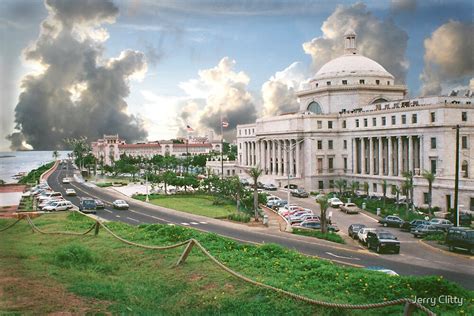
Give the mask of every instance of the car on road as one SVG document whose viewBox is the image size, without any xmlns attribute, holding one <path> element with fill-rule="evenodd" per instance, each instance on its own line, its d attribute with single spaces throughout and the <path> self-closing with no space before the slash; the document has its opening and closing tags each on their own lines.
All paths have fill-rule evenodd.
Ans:
<svg viewBox="0 0 474 316">
<path fill-rule="evenodd" d="M 263 188 L 268 191 L 277 191 L 277 187 L 273 184 L 265 184 Z"/>
<path fill-rule="evenodd" d="M 346 213 L 347 214 L 357 214 L 361 211 L 360 210 L 355 203 L 345 203 L 342 205 L 340 205 L 340 210 Z"/>
<path fill-rule="evenodd" d="M 451 252 L 457 249 L 468 251 L 472 255 L 474 255 L 474 229 L 469 228 L 465 227 L 453 227 L 448 229 L 446 240 L 446 244 Z"/>
<path fill-rule="evenodd" d="M 401 218 L 397 216 L 389 215 L 384 218 L 379 220 L 379 223 L 385 227 L 389 226 L 390 227 L 402 227 L 404 222 Z"/>
<path fill-rule="evenodd" d="M 434 218 L 430 220 L 430 225 L 431 225 L 438 229 L 443 231 L 447 231 L 449 228 L 453 226 L 453 223 L 450 221 L 446 219 L 436 218 Z"/>
<path fill-rule="evenodd" d="M 369 249 L 374 249 L 377 253 L 381 253 L 386 251 L 393 252 L 397 255 L 400 251 L 400 243 L 394 235 L 386 231 L 377 230 L 375 231 L 369 231 L 367 234 L 367 244 Z"/>
<path fill-rule="evenodd" d="M 329 206 L 336 208 L 337 208 L 344 204 L 339 198 L 335 197 L 328 199 L 328 202 Z"/>
<path fill-rule="evenodd" d="M 358 239 L 358 232 L 362 229 L 366 227 L 366 225 L 362 224 L 351 224 L 348 228 L 348 233 L 349 237 L 353 238 L 354 239 Z"/>
<path fill-rule="evenodd" d="M 71 188 L 67 189 L 66 188 L 65 192 L 67 196 L 76 196 L 77 194 L 75 190 L 73 189 L 69 189 Z"/>
<path fill-rule="evenodd" d="M 115 200 L 113 203 L 113 207 L 116 209 L 129 209 L 129 205 L 126 201 L 122 200 Z"/>
<path fill-rule="evenodd" d="M 365 227 L 365 228 L 360 229 L 358 233 L 358 238 L 359 242 L 360 242 L 364 245 L 368 244 L 367 243 L 367 240 L 366 240 L 368 232 L 375 231 L 378 229 L 374 228 L 369 228 Z"/>
<path fill-rule="evenodd" d="M 65 184 L 69 184 L 71 181 L 71 179 L 67 177 L 65 177 L 62 179 L 62 183 Z"/>
<path fill-rule="evenodd" d="M 80 199 L 79 208 L 80 211 L 84 213 L 91 213 L 96 214 L 96 204 L 95 199 L 94 199 L 90 197 L 84 197 Z"/>
<path fill-rule="evenodd" d="M 424 237 L 430 235 L 438 234 L 442 233 L 440 230 L 435 227 L 431 225 L 427 225 L 424 224 L 420 225 L 419 225 L 411 230 L 411 232 L 415 238 L 420 237 Z"/>
<path fill-rule="evenodd" d="M 401 230 L 410 232 L 413 228 L 415 228 L 420 225 L 428 225 L 430 224 L 429 221 L 418 219 L 416 219 L 409 222 L 407 221 L 403 222 L 402 227 L 401 225 Z"/>
<path fill-rule="evenodd" d="M 61 201 L 55 201 L 49 205 L 48 205 L 43 208 L 43 211 L 64 211 L 73 208 L 73 204 L 69 201 L 63 200 L 59 200 Z"/>
<path fill-rule="evenodd" d="M 105 208 L 105 204 L 102 200 L 98 199 L 95 199 L 96 207 L 96 209 L 103 209 Z"/>
<path fill-rule="evenodd" d="M 292 190 L 290 194 L 293 196 L 303 198 L 308 198 L 310 194 L 303 189 L 299 188 L 300 189 L 296 189 Z"/>
</svg>

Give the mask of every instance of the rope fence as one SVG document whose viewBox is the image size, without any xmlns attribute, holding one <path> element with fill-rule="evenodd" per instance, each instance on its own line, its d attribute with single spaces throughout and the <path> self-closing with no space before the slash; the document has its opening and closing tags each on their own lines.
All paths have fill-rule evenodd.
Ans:
<svg viewBox="0 0 474 316">
<path fill-rule="evenodd" d="M 167 250 L 176 248 L 187 245 L 175 266 L 178 266 L 184 263 L 194 246 L 195 246 L 208 258 L 219 267 L 231 275 L 245 282 L 292 298 L 301 301 L 314 305 L 330 308 L 366 310 L 404 304 L 403 316 L 408 316 L 412 315 L 418 309 L 430 316 L 437 316 L 434 312 L 419 303 L 407 298 L 402 298 L 394 300 L 377 303 L 363 304 L 348 304 L 334 303 L 317 300 L 304 296 L 254 280 L 239 273 L 226 266 L 216 258 L 198 241 L 194 239 L 190 239 L 176 244 L 165 246 L 155 246 L 136 243 L 125 239 L 119 236 L 111 230 L 102 222 L 79 211 L 75 211 L 95 221 L 95 223 L 86 231 L 82 233 L 74 232 L 46 232 L 39 229 L 33 222 L 28 214 L 18 219 L 13 223 L 5 227 L 0 229 L 0 232 L 6 231 L 23 219 L 26 219 L 32 230 L 42 234 L 57 235 L 68 235 L 83 236 L 88 234 L 95 229 L 95 234 L 97 236 L 101 227 L 114 238 L 128 245 L 154 250 Z"/>
</svg>

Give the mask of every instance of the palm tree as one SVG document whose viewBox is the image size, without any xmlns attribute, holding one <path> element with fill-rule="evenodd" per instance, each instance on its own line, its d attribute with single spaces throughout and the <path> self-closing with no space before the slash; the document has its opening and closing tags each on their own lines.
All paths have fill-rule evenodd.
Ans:
<svg viewBox="0 0 474 316">
<path fill-rule="evenodd" d="M 407 208 L 407 214 L 408 216 L 408 211 L 409 205 L 413 205 L 413 187 L 414 189 L 413 182 L 413 173 L 410 171 L 406 172 L 402 174 L 405 179 L 403 184 L 402 187 L 404 192 L 405 192 L 406 198 L 407 204 L 406 202 Z"/>
<path fill-rule="evenodd" d="M 355 195 L 355 193 L 359 188 L 359 183 L 358 181 L 355 181 L 351 182 L 351 189 L 352 197 L 356 196 Z"/>
<path fill-rule="evenodd" d="M 364 182 L 363 187 L 367 197 L 365 198 L 368 198 L 369 194 L 369 184 L 368 182 Z"/>
<path fill-rule="evenodd" d="M 340 189 L 339 190 L 340 196 L 342 196 L 343 191 L 345 191 L 347 187 L 347 183 L 346 180 L 342 179 L 337 179 L 334 184 L 336 188 Z"/>
<path fill-rule="evenodd" d="M 326 233 L 327 231 L 327 226 L 326 213 L 329 206 L 328 199 L 329 198 L 325 195 L 322 195 L 318 197 L 317 202 L 320 206 L 320 213 L 321 227 L 321 231 L 322 233 Z"/>
<path fill-rule="evenodd" d="M 261 175 L 263 171 L 258 165 L 257 167 L 253 167 L 246 171 L 249 174 L 253 181 L 254 187 L 253 197 L 254 201 L 254 203 L 255 221 L 258 221 L 258 192 L 257 187 L 258 179 Z"/>
<path fill-rule="evenodd" d="M 402 189 L 398 186 L 394 186 L 393 188 L 393 192 L 396 196 L 397 213 L 398 213 L 399 207 L 399 198 L 400 194 L 402 191 Z"/>
<path fill-rule="evenodd" d="M 432 185 L 436 178 L 434 173 L 424 170 L 422 174 L 423 178 L 425 178 L 428 182 L 428 207 L 429 215 L 431 215 L 432 207 Z"/>
<path fill-rule="evenodd" d="M 388 185 L 386 180 L 383 180 L 382 183 L 383 199 L 383 207 L 385 208 L 386 201 L 387 189 Z"/>
<path fill-rule="evenodd" d="M 53 150 L 52 156 L 54 160 L 58 160 L 58 159 L 60 155 L 58 151 L 56 149 L 54 152 Z"/>
</svg>

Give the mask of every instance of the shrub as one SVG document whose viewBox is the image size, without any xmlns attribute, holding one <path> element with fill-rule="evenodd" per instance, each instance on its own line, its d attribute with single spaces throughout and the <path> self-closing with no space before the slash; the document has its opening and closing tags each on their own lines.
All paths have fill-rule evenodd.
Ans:
<svg viewBox="0 0 474 316">
<path fill-rule="evenodd" d="M 329 241 L 338 243 L 342 244 L 346 243 L 342 237 L 335 233 L 330 232 L 326 233 L 325 234 L 318 230 L 300 229 L 294 228 L 293 230 L 293 234 L 301 235 L 305 236 L 314 237 L 320 239 L 328 240 Z"/>
<path fill-rule="evenodd" d="M 250 215 L 243 213 L 232 213 L 227 216 L 227 219 L 235 221 L 242 222 L 246 223 L 250 221 L 251 218 Z"/>
<path fill-rule="evenodd" d="M 21 184 L 34 183 L 38 183 L 40 175 L 49 169 L 54 165 L 54 161 L 49 163 L 41 166 L 36 169 L 34 169 L 27 174 L 27 175 L 22 177 L 22 178 L 17 182 Z"/>
<path fill-rule="evenodd" d="M 69 268 L 73 267 L 86 268 L 88 265 L 95 264 L 96 260 L 91 250 L 82 245 L 78 244 L 70 244 L 56 250 L 54 254 L 54 263 L 59 266 Z"/>
<path fill-rule="evenodd" d="M 108 187 L 112 186 L 112 183 L 108 182 L 103 182 L 95 184 L 99 187 Z"/>
</svg>

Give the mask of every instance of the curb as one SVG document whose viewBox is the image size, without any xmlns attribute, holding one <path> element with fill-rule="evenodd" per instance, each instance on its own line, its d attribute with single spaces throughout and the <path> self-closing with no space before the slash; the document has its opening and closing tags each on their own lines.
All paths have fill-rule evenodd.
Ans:
<svg viewBox="0 0 474 316">
<path fill-rule="evenodd" d="M 52 167 L 44 172 L 40 175 L 39 180 L 40 182 L 47 181 L 48 178 L 51 173 L 54 172 L 59 164 L 59 160 L 56 160 Z"/>
<path fill-rule="evenodd" d="M 420 239 L 420 240 L 417 241 L 424 246 L 433 250 L 435 250 L 444 254 L 456 257 L 461 258 L 467 259 L 474 260 L 474 256 L 470 256 L 456 253 L 444 250 L 437 247 L 431 245 Z"/>
</svg>

